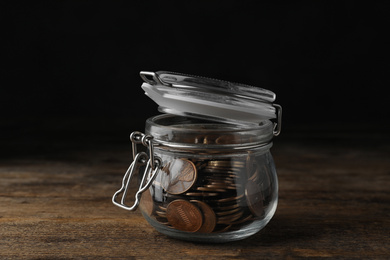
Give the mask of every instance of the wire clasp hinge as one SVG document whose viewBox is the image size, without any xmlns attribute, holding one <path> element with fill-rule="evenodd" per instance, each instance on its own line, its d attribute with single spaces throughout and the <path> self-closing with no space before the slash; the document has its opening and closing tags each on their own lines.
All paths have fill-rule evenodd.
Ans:
<svg viewBox="0 0 390 260">
<path fill-rule="evenodd" d="M 140 74 L 141 77 L 145 82 L 150 84 L 151 85 L 157 85 L 155 84 L 169 86 L 170 84 L 163 82 L 155 72 L 153 72 L 141 71 Z"/>
<path fill-rule="evenodd" d="M 136 210 L 139 204 L 142 193 L 146 191 L 150 186 L 154 180 L 162 166 L 162 162 L 160 158 L 154 155 L 153 142 L 152 143 L 153 137 L 149 135 L 146 135 L 140 132 L 134 132 L 129 136 L 132 143 L 133 161 L 125 173 L 122 181 L 122 185 L 120 189 L 116 191 L 112 198 L 113 204 L 123 209 L 132 211 Z M 139 171 L 142 166 L 146 166 L 139 186 L 138 190 L 135 195 L 135 200 L 132 206 L 128 206 L 125 201 L 126 199 L 130 183 L 131 180 L 135 173 Z M 149 156 L 144 152 L 137 153 L 137 144 L 142 144 L 149 149 Z M 121 197 L 120 202 L 117 201 L 117 197 L 122 193 Z"/>
<path fill-rule="evenodd" d="M 281 131 L 282 115 L 282 108 L 281 106 L 277 104 L 273 104 L 276 110 L 276 122 L 274 124 L 273 134 L 274 136 L 278 136 L 279 135 Z"/>
</svg>

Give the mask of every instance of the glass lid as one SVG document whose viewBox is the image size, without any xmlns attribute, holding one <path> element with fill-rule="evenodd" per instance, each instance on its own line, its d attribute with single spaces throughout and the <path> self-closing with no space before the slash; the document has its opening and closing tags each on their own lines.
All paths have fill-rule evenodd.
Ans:
<svg viewBox="0 0 390 260">
<path fill-rule="evenodd" d="M 148 96 L 158 104 L 160 112 L 184 116 L 188 116 L 222 122 L 238 124 L 258 124 L 262 121 L 268 119 L 274 119 L 278 117 L 280 106 L 273 104 L 276 96 L 272 91 L 257 87 L 208 78 L 163 71 L 151 72 L 141 71 L 140 76 L 145 82 L 141 85 L 147 96 Z"/>
</svg>

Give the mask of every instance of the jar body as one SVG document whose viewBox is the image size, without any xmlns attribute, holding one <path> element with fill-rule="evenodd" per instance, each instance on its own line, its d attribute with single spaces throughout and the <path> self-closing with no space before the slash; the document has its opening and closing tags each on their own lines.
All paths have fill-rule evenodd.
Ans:
<svg viewBox="0 0 390 260">
<path fill-rule="evenodd" d="M 185 119 L 174 116 L 158 116 L 147 121 L 146 133 L 155 137 L 154 154 L 161 158 L 162 166 L 149 189 L 143 193 L 140 204 L 141 211 L 145 219 L 160 232 L 174 238 L 185 240 L 204 242 L 226 242 L 244 239 L 258 232 L 270 221 L 276 210 L 278 198 L 278 183 L 275 167 L 272 156 L 269 150 L 272 144 L 269 140 L 269 133 L 272 129 L 268 123 L 264 123 L 262 127 L 239 127 L 230 125 L 210 123 L 192 119 Z"/>
</svg>

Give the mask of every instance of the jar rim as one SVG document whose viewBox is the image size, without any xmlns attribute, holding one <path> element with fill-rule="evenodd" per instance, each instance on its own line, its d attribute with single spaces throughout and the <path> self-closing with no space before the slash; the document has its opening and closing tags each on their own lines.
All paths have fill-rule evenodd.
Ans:
<svg viewBox="0 0 390 260">
<path fill-rule="evenodd" d="M 262 121 L 259 125 L 232 124 L 209 121 L 202 119 L 188 117 L 184 117 L 170 114 L 161 114 L 147 119 L 146 124 L 146 134 L 151 135 L 157 143 L 166 144 L 172 143 L 179 144 L 204 147 L 205 145 L 209 148 L 216 147 L 222 147 L 235 146 L 250 147 L 270 143 L 273 137 L 273 124 L 271 121 L 267 120 Z M 215 141 L 218 137 L 222 137 L 221 142 L 217 142 Z M 213 139 L 214 137 L 214 141 L 208 141 Z"/>
<path fill-rule="evenodd" d="M 195 128 L 195 127 L 191 129 L 189 126 L 193 125 L 194 126 L 202 124 L 208 128 L 201 128 L 211 132 L 232 131 L 230 132 L 242 131 L 259 130 L 268 128 L 269 126 L 273 126 L 273 123 L 269 120 L 265 120 L 261 121 L 258 125 L 250 124 L 234 124 L 230 123 L 216 122 L 208 120 L 189 117 L 180 116 L 171 114 L 162 114 L 154 116 L 147 119 L 146 122 L 147 124 L 161 128 L 165 128 L 182 131 L 195 130 L 199 130 L 199 127 Z M 182 124 L 183 123 L 189 120 L 195 121 L 195 123 L 187 124 L 185 128 L 183 126 L 168 124 L 164 125 L 156 121 L 160 120 L 161 121 L 165 119 L 174 119 L 172 118 L 183 120 Z"/>
</svg>

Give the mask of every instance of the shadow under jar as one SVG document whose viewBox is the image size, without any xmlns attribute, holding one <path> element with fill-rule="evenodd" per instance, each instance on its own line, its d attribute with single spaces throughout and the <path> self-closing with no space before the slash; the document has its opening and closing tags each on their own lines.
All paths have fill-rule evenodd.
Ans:
<svg viewBox="0 0 390 260">
<path fill-rule="evenodd" d="M 272 145 L 273 125 L 270 121 L 266 120 L 255 126 L 233 125 L 171 115 L 161 115 L 146 120 L 146 134 L 153 136 L 154 154 L 161 158 L 162 165 L 150 187 L 143 194 L 140 203 L 140 209 L 145 219 L 160 232 L 169 236 L 186 240 L 206 242 L 225 242 L 243 239 L 256 233 L 264 227 L 273 216 L 277 206 L 278 196 L 278 182 L 274 164 L 270 151 Z"/>
</svg>

